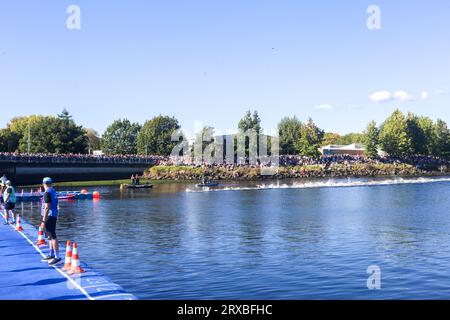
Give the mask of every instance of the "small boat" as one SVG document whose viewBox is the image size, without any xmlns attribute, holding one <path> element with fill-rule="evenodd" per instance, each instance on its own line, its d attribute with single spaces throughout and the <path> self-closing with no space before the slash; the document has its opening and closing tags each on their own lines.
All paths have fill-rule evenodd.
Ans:
<svg viewBox="0 0 450 320">
<path fill-rule="evenodd" d="M 121 187 L 121 189 L 146 189 L 154 187 L 152 186 L 154 185 L 150 184 L 134 185 L 126 184 L 122 184 Z"/>
<path fill-rule="evenodd" d="M 68 194 L 66 195 L 60 195 L 56 197 L 60 200 L 74 200 L 76 199 L 76 195 L 74 194 Z"/>
<path fill-rule="evenodd" d="M 219 183 L 213 182 L 209 182 L 205 183 L 201 183 L 196 185 L 198 187 L 215 187 L 219 185 Z"/>
</svg>

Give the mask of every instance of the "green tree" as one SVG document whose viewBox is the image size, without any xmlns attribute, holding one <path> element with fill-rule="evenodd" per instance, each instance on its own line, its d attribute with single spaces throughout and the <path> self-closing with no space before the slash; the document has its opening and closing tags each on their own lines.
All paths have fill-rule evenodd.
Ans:
<svg viewBox="0 0 450 320">
<path fill-rule="evenodd" d="M 103 153 L 110 154 L 137 154 L 137 137 L 141 127 L 138 123 L 132 123 L 127 119 L 120 119 L 113 122 L 106 130 L 102 137 L 101 145 Z"/>
<path fill-rule="evenodd" d="M 256 134 L 256 139 L 250 141 L 250 137 L 246 136 L 244 142 L 245 156 L 248 157 L 250 156 L 250 150 L 256 150 L 257 154 L 253 156 L 259 155 L 259 136 L 262 130 L 261 125 L 261 120 L 257 111 L 255 110 L 252 115 L 251 110 L 248 110 L 243 118 L 239 121 L 238 126 L 238 133 L 234 136 L 235 142 L 235 155 L 237 152 L 238 144 L 243 138 L 243 134 L 253 132 Z"/>
<path fill-rule="evenodd" d="M 55 145 L 58 133 L 58 121 L 56 117 L 50 116 L 46 117 L 40 117 L 33 119 L 30 123 L 29 129 L 25 130 L 24 134 L 20 138 L 18 150 L 21 152 L 42 153 L 57 153 Z"/>
<path fill-rule="evenodd" d="M 175 117 L 172 117 L 159 115 L 148 121 L 146 121 L 138 135 L 137 141 L 138 153 L 140 154 L 169 155 L 178 142 L 171 141 L 173 132 L 180 128 L 178 121 Z"/>
<path fill-rule="evenodd" d="M 434 125 L 433 128 L 434 143 L 433 144 L 434 148 L 433 151 L 433 155 L 445 158 L 450 158 L 450 131 L 446 124 L 442 119 L 438 119 Z"/>
<path fill-rule="evenodd" d="M 238 126 L 239 130 L 244 132 L 251 129 L 255 130 L 257 134 L 261 134 L 261 121 L 257 111 L 255 110 L 252 115 L 251 111 L 249 110 L 248 110 L 243 118 L 239 121 Z"/>
<path fill-rule="evenodd" d="M 17 133 L 10 130 L 10 128 L 2 128 L 4 129 L 0 129 L 0 152 L 15 152 L 17 149 L 19 145 L 20 137 Z"/>
<path fill-rule="evenodd" d="M 328 132 L 324 134 L 324 137 L 322 142 L 322 146 L 334 145 L 339 144 L 341 137 L 338 133 L 334 133 Z"/>
<path fill-rule="evenodd" d="M 68 111 L 64 109 L 62 113 L 58 117 L 37 115 L 13 118 L 8 124 L 7 129 L 11 132 L 12 136 L 11 140 L 10 147 L 22 152 L 59 153 L 85 153 L 87 144 L 84 130 L 81 126 L 77 126 Z"/>
<path fill-rule="evenodd" d="M 300 154 L 305 156 L 316 157 L 320 155 L 319 149 L 322 143 L 324 135 L 324 131 L 317 127 L 314 122 L 310 117 L 305 125 L 303 125 L 301 130 L 300 149 Z"/>
<path fill-rule="evenodd" d="M 337 139 L 336 144 L 341 145 L 348 145 L 356 143 L 364 143 L 364 135 L 361 133 L 351 133 L 344 135 Z"/>
<path fill-rule="evenodd" d="M 198 161 L 205 160 L 203 156 L 204 152 L 206 157 L 215 157 L 218 150 L 216 148 L 217 146 L 212 145 L 214 142 L 214 128 L 210 126 L 204 126 L 195 136 L 194 147 L 193 151 L 195 156 L 195 160 Z M 213 152 L 209 153 L 207 150 L 205 154 L 205 150 L 208 146 L 212 147 L 208 150 Z M 224 155 L 217 154 L 219 157 Z M 222 151 L 223 153 L 223 148 Z"/>
<path fill-rule="evenodd" d="M 85 133 L 87 140 L 88 144 L 88 148 L 91 153 L 94 150 L 100 150 L 101 148 L 101 139 L 97 131 L 91 128 L 87 128 L 86 130 L 85 128 Z"/>
<path fill-rule="evenodd" d="M 200 145 L 202 146 L 201 151 L 203 152 L 205 148 L 213 142 L 214 136 L 214 128 L 210 126 L 204 126 L 195 136 L 195 143 L 196 145 Z"/>
<path fill-rule="evenodd" d="M 290 117 L 286 117 L 281 120 L 278 125 L 280 154 L 284 154 L 295 155 L 300 153 L 301 133 L 302 127 L 302 123 L 295 116 L 291 118 Z"/>
<path fill-rule="evenodd" d="M 391 156 L 406 156 L 411 154 L 412 146 L 411 139 L 408 133 L 407 126 L 407 122 L 405 117 L 401 111 L 397 109 L 385 120 L 380 129 L 379 140 L 381 148 Z"/>
<path fill-rule="evenodd" d="M 53 135 L 54 143 L 54 152 L 59 153 L 86 153 L 88 145 L 87 137 L 86 137 L 84 128 L 81 126 L 77 126 L 75 122 L 72 117 L 66 109 L 63 109 L 62 113 L 57 116 L 56 121 L 54 127 Z"/>
<path fill-rule="evenodd" d="M 411 141 L 411 154 L 420 155 L 432 155 L 434 148 L 434 126 L 433 122 L 429 117 L 419 116 L 412 113 L 409 113 L 406 119 L 407 127 L 407 132 L 409 137 Z"/>
<path fill-rule="evenodd" d="M 379 131 L 374 120 L 368 124 L 368 125 L 364 133 L 364 139 L 365 155 L 371 158 L 375 158 L 378 154 L 379 136 Z"/>
<path fill-rule="evenodd" d="M 421 154 L 427 155 L 431 155 L 433 154 L 435 138 L 434 133 L 434 124 L 432 118 L 422 116 L 418 118 L 419 126 L 425 138 L 424 141 L 424 152 Z"/>
<path fill-rule="evenodd" d="M 29 136 L 32 137 L 31 133 L 31 129 L 38 123 L 44 119 L 44 116 L 38 115 L 30 115 L 32 116 L 15 117 L 11 119 L 7 125 L 6 129 L 7 131 L 3 133 L 8 137 L 8 149 L 11 151 L 19 151 L 26 152 L 27 148 L 21 150 L 20 145 L 20 141 L 26 136 L 27 141 Z"/>
</svg>

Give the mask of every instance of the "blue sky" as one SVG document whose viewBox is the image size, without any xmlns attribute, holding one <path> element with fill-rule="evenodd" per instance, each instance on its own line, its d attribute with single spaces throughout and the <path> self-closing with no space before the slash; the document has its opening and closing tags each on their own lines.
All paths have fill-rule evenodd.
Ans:
<svg viewBox="0 0 450 320">
<path fill-rule="evenodd" d="M 304 121 L 311 116 L 324 130 L 342 133 L 362 130 L 370 120 L 381 121 L 397 107 L 450 122 L 450 4 L 449 0 L 397 1 L 282 1 L 247 0 L 187 1 L 130 1 L 76 0 L 8 1 L 0 0 L 0 127 L 14 116 L 33 114 L 57 114 L 66 106 L 78 123 L 102 132 L 114 119 L 126 117 L 139 123 L 161 113 L 177 117 L 184 128 L 191 130 L 196 120 L 223 130 L 235 128 L 237 122 L 247 109 L 258 110 L 265 128 L 274 129 L 281 117 L 295 115 Z M 381 30 L 371 31 L 366 27 L 367 7 L 373 3 L 381 8 Z M 81 30 L 66 29 L 67 8 L 72 3 L 81 8 Z M 383 97 L 390 98 L 385 101 L 372 101 Z"/>
</svg>

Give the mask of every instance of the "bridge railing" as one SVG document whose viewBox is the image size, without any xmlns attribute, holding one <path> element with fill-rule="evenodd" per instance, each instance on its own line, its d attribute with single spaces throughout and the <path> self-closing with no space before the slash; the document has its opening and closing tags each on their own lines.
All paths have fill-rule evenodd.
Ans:
<svg viewBox="0 0 450 320">
<path fill-rule="evenodd" d="M 24 158 L 20 157 L 0 157 L 0 163 L 50 163 L 65 164 L 63 163 L 72 164 L 142 164 L 153 165 L 158 163 L 158 159 L 140 158 L 133 159 L 127 158 L 114 158 L 110 159 L 100 158 L 69 158 L 35 157 L 28 157 Z"/>
</svg>

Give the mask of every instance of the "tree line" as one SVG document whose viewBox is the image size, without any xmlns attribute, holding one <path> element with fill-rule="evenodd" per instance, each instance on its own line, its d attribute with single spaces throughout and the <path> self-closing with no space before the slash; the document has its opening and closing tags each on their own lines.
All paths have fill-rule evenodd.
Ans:
<svg viewBox="0 0 450 320">
<path fill-rule="evenodd" d="M 0 129 L 0 152 L 62 153 L 86 153 L 100 149 L 107 154 L 169 155 L 177 142 L 171 141 L 172 134 L 181 127 L 176 117 L 159 115 L 141 124 L 132 122 L 127 119 L 119 119 L 110 124 L 101 137 L 95 130 L 77 125 L 65 108 L 60 115 L 52 116 L 34 115 L 14 118 L 7 124 L 6 128 Z M 296 117 L 284 117 L 278 124 L 280 154 L 301 155 L 315 157 L 320 154 L 319 147 L 327 145 L 359 143 L 364 145 L 366 156 L 376 157 L 380 149 L 392 156 L 406 156 L 417 155 L 450 157 L 450 132 L 445 122 L 439 119 L 434 121 L 430 118 L 409 113 L 405 115 L 399 110 L 395 110 L 379 127 L 374 121 L 370 122 L 364 132 L 344 135 L 325 131 L 317 126 L 311 118 L 303 122 Z M 262 133 L 261 120 L 257 111 L 247 111 L 238 123 L 238 135 L 252 128 L 258 135 Z M 206 126 L 196 135 L 195 139 L 202 139 L 202 149 L 206 148 L 212 141 L 214 127 Z M 251 147 L 249 143 L 255 142 L 246 141 L 246 152 Z M 204 142 L 206 136 L 212 139 Z M 256 140 L 255 149 L 259 145 Z"/>
</svg>

